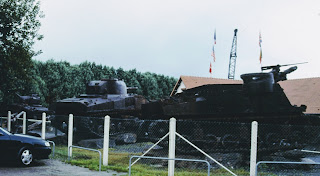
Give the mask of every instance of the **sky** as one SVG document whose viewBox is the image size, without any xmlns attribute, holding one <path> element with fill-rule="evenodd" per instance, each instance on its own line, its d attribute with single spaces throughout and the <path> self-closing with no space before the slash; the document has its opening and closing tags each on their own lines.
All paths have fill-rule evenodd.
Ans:
<svg viewBox="0 0 320 176">
<path fill-rule="evenodd" d="M 39 33 L 44 35 L 44 39 L 35 43 L 34 50 L 42 50 L 43 53 L 35 57 L 36 60 L 45 61 L 52 59 L 56 61 L 67 61 L 74 65 L 85 61 L 89 61 L 115 68 L 121 67 L 125 70 L 136 69 L 140 72 L 150 72 L 178 78 L 182 75 L 219 78 L 227 79 L 228 75 L 230 54 L 234 32 L 234 29 L 238 29 L 235 79 L 240 79 L 241 74 L 261 71 L 261 66 L 307 62 L 309 63 L 298 65 L 298 70 L 288 75 L 288 79 L 320 77 L 319 60 L 320 42 L 320 0 L 314 0 L 180 0 L 91 0 L 40 0 L 42 10 L 45 16 L 41 21 L 41 27 Z M 215 48 L 216 61 L 214 63 L 211 55 L 215 29 L 217 38 Z M 259 45 L 259 33 L 261 33 L 262 41 L 262 65 L 259 61 L 260 50 Z M 212 76 L 209 72 L 210 61 L 212 65 Z"/>
</svg>

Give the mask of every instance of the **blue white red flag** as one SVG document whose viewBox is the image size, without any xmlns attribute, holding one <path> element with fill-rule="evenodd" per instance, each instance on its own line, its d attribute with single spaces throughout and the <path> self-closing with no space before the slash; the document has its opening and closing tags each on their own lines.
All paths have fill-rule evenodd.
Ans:
<svg viewBox="0 0 320 176">
<path fill-rule="evenodd" d="M 262 46 L 261 48 L 262 41 L 261 32 L 259 32 L 259 41 L 260 51 L 260 55 L 259 60 L 261 65 L 262 59 Z"/>
<path fill-rule="evenodd" d="M 214 46 L 214 44 L 212 48 L 212 53 L 211 55 L 213 58 L 214 63 L 216 59 L 215 55 Z"/>
<path fill-rule="evenodd" d="M 259 33 L 259 46 L 261 47 L 262 40 L 261 33 L 260 31 Z"/>
<path fill-rule="evenodd" d="M 262 59 L 262 50 L 260 46 L 260 58 L 259 59 L 261 65 Z"/>
</svg>

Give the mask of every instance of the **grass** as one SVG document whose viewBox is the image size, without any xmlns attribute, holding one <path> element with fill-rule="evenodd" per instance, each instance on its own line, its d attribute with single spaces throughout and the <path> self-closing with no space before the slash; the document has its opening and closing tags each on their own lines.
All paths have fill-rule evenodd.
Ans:
<svg viewBox="0 0 320 176">
<path fill-rule="evenodd" d="M 57 159 L 70 164 L 87 168 L 98 171 L 99 169 L 99 154 L 96 152 L 90 151 L 74 148 L 72 150 L 73 156 L 72 160 L 68 161 L 67 154 L 68 156 L 67 147 L 65 146 L 56 146 L 55 151 L 55 157 L 52 159 Z M 119 172 L 124 172 L 128 173 L 129 158 L 133 155 L 141 155 L 141 153 L 122 153 L 116 152 L 111 149 L 110 148 L 109 153 L 108 166 L 101 166 L 101 170 L 104 171 L 109 170 L 113 170 Z M 138 162 L 133 166 L 131 171 L 133 176 L 155 176 L 153 175 L 162 176 L 167 176 L 168 174 L 167 167 L 154 167 L 146 164 L 146 162 Z M 207 172 L 206 168 L 202 169 L 176 168 L 175 171 L 175 176 L 206 176 Z M 216 169 L 211 171 L 210 175 L 221 176 L 228 175 L 232 175 L 225 170 L 221 169 Z M 238 169 L 236 170 L 232 170 L 235 174 L 240 175 L 250 175 L 249 172 L 243 169 Z M 103 152 L 101 148 L 101 153 Z"/>
</svg>

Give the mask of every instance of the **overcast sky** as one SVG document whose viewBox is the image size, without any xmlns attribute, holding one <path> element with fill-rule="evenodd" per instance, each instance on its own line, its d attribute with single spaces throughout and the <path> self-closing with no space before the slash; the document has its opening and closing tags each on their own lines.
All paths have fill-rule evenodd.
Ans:
<svg viewBox="0 0 320 176">
<path fill-rule="evenodd" d="M 308 64 L 298 65 L 299 69 L 287 77 L 291 79 L 296 78 L 320 77 L 319 53 L 320 49 L 320 0 L 314 0 L 176 0 L 90 0 L 41 0 L 41 8 L 45 15 L 43 19 L 40 33 L 44 35 L 44 39 L 36 43 L 35 48 L 44 52 L 35 59 L 43 61 L 50 59 L 58 61 L 67 61 L 73 64 L 78 64 L 87 60 L 95 63 L 117 68 L 121 67 L 126 70 L 135 68 L 141 72 L 152 72 L 178 78 L 181 75 L 210 77 L 209 71 L 210 61 L 214 64 L 212 77 L 227 79 L 228 75 L 229 60 L 234 30 L 238 28 L 238 37 L 236 71 L 236 79 L 240 79 L 240 74 L 251 72 L 260 72 L 259 53 L 259 30 L 262 35 L 262 48 L 263 54 L 262 65 L 289 64 L 299 62 L 308 62 Z M 217 42 L 215 46 L 216 62 L 211 58 L 211 50 L 213 43 L 213 36 L 216 28 Z"/>
</svg>

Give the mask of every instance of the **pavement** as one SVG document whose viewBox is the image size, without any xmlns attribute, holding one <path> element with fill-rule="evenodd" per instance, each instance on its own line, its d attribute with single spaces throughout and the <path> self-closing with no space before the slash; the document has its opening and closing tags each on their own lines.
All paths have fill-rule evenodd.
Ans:
<svg viewBox="0 0 320 176">
<path fill-rule="evenodd" d="M 120 173 L 112 170 L 104 171 L 98 172 L 100 171 L 92 171 L 87 168 L 80 167 L 67 164 L 58 160 L 50 159 L 46 159 L 44 160 L 37 160 L 30 166 L 26 167 L 18 166 L 15 164 L 1 163 L 0 166 L 0 175 L 9 176 L 33 176 L 37 175 L 42 176 L 120 176 L 127 175 L 127 173 Z"/>
</svg>

